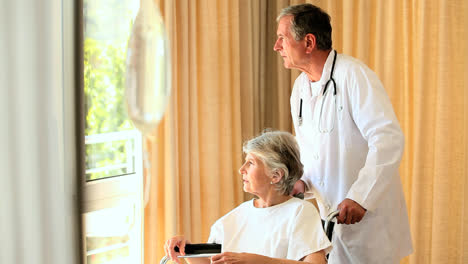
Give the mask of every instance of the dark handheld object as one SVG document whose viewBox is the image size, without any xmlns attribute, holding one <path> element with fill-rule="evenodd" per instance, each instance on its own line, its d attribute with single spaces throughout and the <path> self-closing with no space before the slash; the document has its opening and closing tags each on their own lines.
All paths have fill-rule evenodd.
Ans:
<svg viewBox="0 0 468 264">
<path fill-rule="evenodd" d="M 304 200 L 305 195 L 303 194 L 305 193 L 298 193 L 292 196 L 298 198 L 300 198 L 298 199 Z"/>
<path fill-rule="evenodd" d="M 221 244 L 211 243 L 202 243 L 198 244 L 186 244 L 185 249 L 185 253 L 188 254 L 202 254 L 217 253 L 221 253 Z M 177 247 L 174 248 L 175 252 L 179 252 L 179 247 L 175 246 Z"/>
</svg>

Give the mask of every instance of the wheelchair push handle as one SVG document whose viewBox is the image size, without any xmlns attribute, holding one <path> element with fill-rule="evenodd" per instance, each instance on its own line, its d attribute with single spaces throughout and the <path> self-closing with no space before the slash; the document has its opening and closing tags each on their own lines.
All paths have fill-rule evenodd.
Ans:
<svg viewBox="0 0 468 264">
<path fill-rule="evenodd" d="M 328 215 L 324 224 L 324 230 L 326 234 L 330 241 L 332 240 L 332 236 L 334 224 L 333 219 L 337 217 L 338 216 L 340 211 L 338 210 L 332 212 Z"/>
</svg>

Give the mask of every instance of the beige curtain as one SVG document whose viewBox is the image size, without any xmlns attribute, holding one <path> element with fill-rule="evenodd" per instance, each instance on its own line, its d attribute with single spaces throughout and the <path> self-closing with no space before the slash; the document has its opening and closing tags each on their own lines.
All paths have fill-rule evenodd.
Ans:
<svg viewBox="0 0 468 264">
<path fill-rule="evenodd" d="M 406 147 L 400 171 L 409 210 L 415 252 L 401 263 L 468 263 L 468 232 L 466 226 L 468 215 L 468 206 L 465 202 L 468 190 L 467 154 L 468 142 L 468 113 L 467 109 L 468 103 L 465 76 L 467 72 L 467 29 L 466 25 L 467 1 L 432 1 L 422 0 L 420 1 L 322 1 L 322 6 L 329 12 L 333 19 L 334 35 L 334 47 L 341 52 L 357 57 L 368 64 L 380 77 L 392 101 L 406 138 Z"/>
<path fill-rule="evenodd" d="M 211 224 L 222 215 L 228 212 L 243 200 L 240 178 L 236 172 L 242 161 L 241 140 L 241 122 L 239 60 L 239 28 L 238 3 L 234 1 L 216 1 L 167 0 L 161 4 L 170 35 L 173 65 L 173 94 L 164 119 L 150 144 L 151 149 L 152 177 L 149 202 L 145 211 L 145 263 L 157 263 L 163 255 L 163 244 L 165 240 L 177 234 L 183 234 L 194 242 L 204 242 L 208 237 Z"/>
<path fill-rule="evenodd" d="M 194 242 L 206 241 L 211 223 L 250 196 L 244 195 L 237 170 L 242 162 L 242 142 L 266 128 L 292 130 L 289 108 L 289 96 L 293 82 L 299 72 L 284 70 L 282 60 L 272 49 L 276 36 L 276 17 L 281 8 L 291 4 L 311 2 L 324 8 L 332 17 L 334 48 L 362 60 L 379 75 L 390 97 L 406 138 L 406 147 L 400 171 L 409 210 L 415 252 L 401 263 L 468 263 L 468 191 L 468 106 L 467 73 L 468 51 L 467 31 L 468 3 L 464 0 L 324 1 L 239 0 L 235 1 L 213 0 L 161 0 L 160 4 L 171 39 L 173 66 L 173 94 L 165 117 L 155 134 L 147 142 L 151 151 L 152 175 L 150 199 L 145 211 L 145 263 L 157 263 L 163 255 L 163 242 L 172 235 L 184 234 Z"/>
</svg>

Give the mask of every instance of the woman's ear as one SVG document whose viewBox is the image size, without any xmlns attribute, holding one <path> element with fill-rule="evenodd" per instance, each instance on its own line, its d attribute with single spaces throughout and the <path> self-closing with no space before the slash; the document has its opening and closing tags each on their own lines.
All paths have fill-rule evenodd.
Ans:
<svg viewBox="0 0 468 264">
<path fill-rule="evenodd" d="M 277 183 L 281 180 L 284 175 L 284 171 L 281 169 L 277 169 L 273 171 L 272 182 L 276 184 Z"/>
</svg>

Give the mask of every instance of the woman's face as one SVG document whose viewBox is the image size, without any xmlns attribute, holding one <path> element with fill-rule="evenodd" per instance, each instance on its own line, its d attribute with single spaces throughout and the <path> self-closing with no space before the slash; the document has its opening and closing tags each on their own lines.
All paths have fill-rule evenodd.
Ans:
<svg viewBox="0 0 468 264">
<path fill-rule="evenodd" d="M 252 194 L 257 195 L 265 193 L 269 190 L 271 178 L 267 174 L 267 169 L 264 165 L 263 162 L 254 155 L 250 153 L 248 153 L 245 159 L 245 163 L 240 167 L 239 171 L 242 176 L 243 180 L 243 187 L 244 191 Z"/>
</svg>

